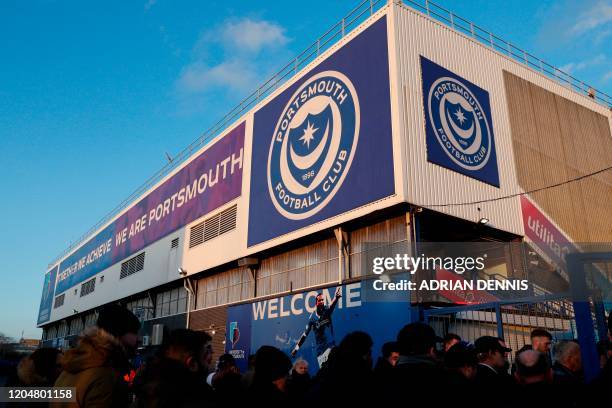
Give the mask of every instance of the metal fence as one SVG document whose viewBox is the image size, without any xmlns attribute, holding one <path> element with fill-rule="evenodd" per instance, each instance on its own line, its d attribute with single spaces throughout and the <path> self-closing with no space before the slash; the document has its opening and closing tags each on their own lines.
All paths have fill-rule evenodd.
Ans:
<svg viewBox="0 0 612 408">
<path fill-rule="evenodd" d="M 509 356 L 510 363 L 514 361 L 516 354 L 523 346 L 531 344 L 530 334 L 532 330 L 538 328 L 547 330 L 553 336 L 553 343 L 562 340 L 572 340 L 578 338 L 573 304 L 567 295 L 547 295 L 509 301 L 504 301 L 475 305 L 434 308 L 424 311 L 424 321 L 431 325 L 439 336 L 443 336 L 449 333 L 454 333 L 460 336 L 464 341 L 473 342 L 478 338 L 487 335 L 503 338 L 512 351 Z"/>
</svg>

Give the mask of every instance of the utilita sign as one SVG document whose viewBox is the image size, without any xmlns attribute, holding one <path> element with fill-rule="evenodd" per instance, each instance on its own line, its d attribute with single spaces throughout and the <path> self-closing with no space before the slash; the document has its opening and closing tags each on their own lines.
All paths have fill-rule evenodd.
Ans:
<svg viewBox="0 0 612 408">
<path fill-rule="evenodd" d="M 565 257 L 568 253 L 577 251 L 575 245 L 550 221 L 546 215 L 542 212 L 526 197 L 521 196 L 521 204 L 525 234 L 529 239 L 534 244 L 560 269 L 562 274 L 567 278 Z"/>
</svg>

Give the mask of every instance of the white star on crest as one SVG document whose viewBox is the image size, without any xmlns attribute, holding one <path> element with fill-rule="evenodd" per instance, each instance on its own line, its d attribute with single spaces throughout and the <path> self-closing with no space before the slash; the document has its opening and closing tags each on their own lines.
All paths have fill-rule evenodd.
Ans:
<svg viewBox="0 0 612 408">
<path fill-rule="evenodd" d="M 318 129 L 319 128 L 314 128 L 314 126 L 309 122 L 308 121 L 307 126 L 304 130 L 304 134 L 303 135 L 299 140 L 303 140 L 304 144 L 306 144 L 308 149 L 310 144 L 310 143 L 314 138 L 314 134 Z"/>
<path fill-rule="evenodd" d="M 460 122 L 463 126 L 463 124 L 466 119 L 466 118 L 463 112 L 460 107 L 459 107 L 457 111 L 454 114 Z"/>
</svg>

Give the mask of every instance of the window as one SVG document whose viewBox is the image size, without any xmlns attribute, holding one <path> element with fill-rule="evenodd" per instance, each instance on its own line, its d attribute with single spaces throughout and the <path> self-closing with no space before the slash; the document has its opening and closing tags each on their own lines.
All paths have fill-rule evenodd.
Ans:
<svg viewBox="0 0 612 408">
<path fill-rule="evenodd" d="M 123 279 L 139 271 L 143 270 L 144 266 L 145 253 L 144 252 L 122 263 L 121 266 L 120 279 Z"/>
<path fill-rule="evenodd" d="M 88 328 L 95 325 L 97 320 L 97 314 L 94 312 L 86 315 L 84 319 L 84 328 Z"/>
<path fill-rule="evenodd" d="M 65 294 L 63 294 L 61 295 L 56 297 L 54 303 L 54 308 L 58 308 L 62 306 L 64 303 L 65 298 Z"/>
<path fill-rule="evenodd" d="M 96 278 L 94 278 L 82 284 L 81 287 L 80 297 L 86 296 L 87 295 L 93 292 L 95 289 Z"/>
<path fill-rule="evenodd" d="M 185 312 L 187 305 L 187 292 L 184 287 L 180 287 L 156 294 L 156 311 L 155 316 L 156 318 Z"/>
<path fill-rule="evenodd" d="M 126 304 L 126 308 L 133 312 L 140 321 L 149 320 L 153 318 L 153 309 L 151 300 L 149 296 L 145 296 L 131 301 Z"/>
<path fill-rule="evenodd" d="M 57 337 L 57 326 L 55 325 L 51 325 L 48 330 L 47 337 L 48 340 L 53 339 Z"/>
<path fill-rule="evenodd" d="M 83 329 L 83 321 L 80 317 L 76 317 L 78 318 L 75 318 L 70 322 L 69 335 L 78 335 Z"/>
<path fill-rule="evenodd" d="M 171 242 L 171 249 L 173 249 L 178 248 L 179 244 L 179 239 L 178 237 L 174 239 Z"/>
<path fill-rule="evenodd" d="M 67 321 L 63 320 L 60 324 L 57 331 L 57 337 L 61 338 L 66 336 L 68 333 L 68 325 Z"/>
<path fill-rule="evenodd" d="M 172 315 L 177 313 L 177 308 L 178 292 L 178 288 L 170 291 L 170 297 L 169 314 Z"/>
</svg>

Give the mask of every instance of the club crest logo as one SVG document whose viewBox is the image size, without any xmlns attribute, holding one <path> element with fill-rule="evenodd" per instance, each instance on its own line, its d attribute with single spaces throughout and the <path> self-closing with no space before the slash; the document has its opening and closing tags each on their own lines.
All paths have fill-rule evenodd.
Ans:
<svg viewBox="0 0 612 408">
<path fill-rule="evenodd" d="M 289 100 L 277 121 L 269 150 L 267 174 L 269 192 L 272 202 L 280 214 L 289 219 L 299 220 L 307 218 L 322 210 L 340 188 L 350 168 L 358 143 L 360 116 L 358 95 L 351 81 L 344 75 L 336 71 L 325 71 L 311 77 L 298 88 Z"/>
<path fill-rule="evenodd" d="M 457 165 L 467 170 L 479 170 L 487 164 L 491 155 L 492 138 L 490 125 L 478 99 L 466 84 L 455 78 L 447 77 L 441 77 L 431 84 L 427 97 L 429 120 L 436 138 L 446 155 Z"/>
<path fill-rule="evenodd" d="M 234 349 L 240 338 L 240 331 L 238 327 L 238 322 L 230 322 L 230 325 L 229 336 L 232 349 Z"/>
</svg>

